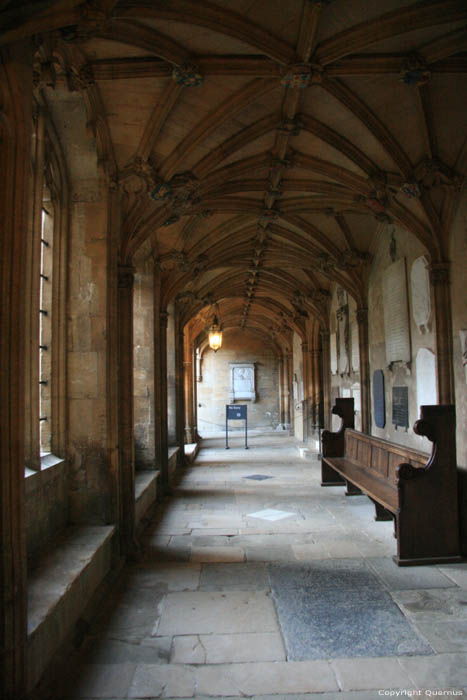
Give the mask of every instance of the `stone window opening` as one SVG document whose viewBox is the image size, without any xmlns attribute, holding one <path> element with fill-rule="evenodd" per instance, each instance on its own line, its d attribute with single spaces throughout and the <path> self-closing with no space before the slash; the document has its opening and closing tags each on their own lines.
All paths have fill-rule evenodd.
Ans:
<svg viewBox="0 0 467 700">
<path fill-rule="evenodd" d="M 42 209 L 41 233 L 39 312 L 39 428 L 40 450 L 41 457 L 51 452 L 51 415 L 52 411 L 51 400 L 52 379 L 51 375 L 52 367 L 52 291 L 53 269 L 53 243 L 54 215 L 52 202 L 48 201 Z"/>
</svg>

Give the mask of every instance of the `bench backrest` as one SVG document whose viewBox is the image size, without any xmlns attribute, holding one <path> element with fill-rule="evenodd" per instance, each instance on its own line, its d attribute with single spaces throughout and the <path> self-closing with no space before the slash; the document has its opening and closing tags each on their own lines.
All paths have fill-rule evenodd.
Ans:
<svg viewBox="0 0 467 700">
<path fill-rule="evenodd" d="M 347 428 L 345 432 L 345 454 L 346 458 L 363 466 L 376 475 L 395 484 L 396 478 L 395 470 L 400 463 L 408 463 L 417 468 L 425 468 L 430 454 L 400 445 Z"/>
</svg>

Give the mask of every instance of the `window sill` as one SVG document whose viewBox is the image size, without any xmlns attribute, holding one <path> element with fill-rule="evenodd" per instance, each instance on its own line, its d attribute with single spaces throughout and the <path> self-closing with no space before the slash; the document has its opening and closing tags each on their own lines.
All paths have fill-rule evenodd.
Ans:
<svg viewBox="0 0 467 700">
<path fill-rule="evenodd" d="M 40 470 L 33 470 L 25 466 L 25 489 L 27 495 L 42 487 L 42 485 L 57 477 L 66 468 L 67 464 L 66 460 L 50 453 L 41 455 L 41 466 Z"/>
</svg>

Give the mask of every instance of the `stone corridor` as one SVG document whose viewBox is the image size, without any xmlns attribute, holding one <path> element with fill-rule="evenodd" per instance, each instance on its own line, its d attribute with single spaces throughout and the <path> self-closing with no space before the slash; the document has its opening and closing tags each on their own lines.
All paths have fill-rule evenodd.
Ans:
<svg viewBox="0 0 467 700">
<path fill-rule="evenodd" d="M 226 452 L 222 436 L 203 440 L 196 462 L 190 466 L 143 534 L 143 555 L 138 562 L 128 565 L 87 633 L 78 657 L 69 661 L 62 686 L 57 680 L 56 698 L 71 700 L 90 698 L 224 698 L 235 697 L 274 698 L 367 699 L 390 695 L 381 691 L 392 689 L 419 690 L 454 689 L 458 696 L 467 691 L 467 564 L 432 567 L 397 568 L 390 558 L 396 549 L 391 523 L 374 521 L 374 508 L 365 496 L 346 497 L 342 487 L 320 488 L 320 466 L 317 458 L 301 459 L 295 441 L 284 433 L 252 434 L 249 451 L 244 450 L 242 437 L 233 436 Z"/>
</svg>

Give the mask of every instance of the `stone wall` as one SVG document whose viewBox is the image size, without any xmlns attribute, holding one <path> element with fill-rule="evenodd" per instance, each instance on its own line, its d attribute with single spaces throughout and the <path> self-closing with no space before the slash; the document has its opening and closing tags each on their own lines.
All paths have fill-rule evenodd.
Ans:
<svg viewBox="0 0 467 700">
<path fill-rule="evenodd" d="M 50 550 L 51 543 L 66 527 L 69 517 L 68 478 L 68 470 L 66 462 L 49 454 L 43 461 L 41 471 L 26 470 L 25 487 L 25 504 L 26 538 L 28 565 L 29 569 L 33 568 L 43 554 Z"/>
<path fill-rule="evenodd" d="M 99 524 L 110 522 L 110 486 L 107 453 L 107 347 L 106 343 L 107 311 L 106 305 L 107 293 L 107 231 L 106 202 L 96 201 L 78 201 L 72 207 L 70 254 L 70 280 L 68 358 L 69 436 L 71 517 L 73 523 L 83 522 Z"/>
<path fill-rule="evenodd" d="M 202 366 L 202 381 L 197 384 L 198 412 L 198 430 L 202 437 L 213 432 L 225 431 L 225 407 L 229 402 L 230 379 L 229 374 L 229 362 L 255 362 L 257 401 L 238 401 L 248 406 L 248 428 L 275 429 L 279 422 L 279 395 L 278 362 L 272 350 L 262 340 L 247 332 L 233 331 L 224 333 L 222 348 L 216 353 L 207 348 L 203 355 Z M 238 427 L 232 420 L 229 424 L 229 431 Z M 243 431 L 243 420 L 239 424 Z"/>
<path fill-rule="evenodd" d="M 411 347 L 411 360 L 408 364 L 396 363 L 389 369 L 386 354 L 383 297 L 383 281 L 385 272 L 393 261 L 390 255 L 390 248 L 393 227 L 386 226 L 379 232 L 373 252 L 374 256 L 370 272 L 368 300 L 369 320 L 369 352 L 371 395 L 371 433 L 378 437 L 426 451 L 431 451 L 431 444 L 427 439 L 416 435 L 413 431 L 413 424 L 419 417 L 419 404 L 417 392 L 417 354 L 422 348 L 432 354 L 435 349 L 433 327 L 433 311 L 428 323 L 422 330 L 414 320 L 414 297 L 411 290 L 411 277 L 413 262 L 426 254 L 426 250 L 418 240 L 406 231 L 394 227 L 395 253 L 395 262 L 405 257 L 407 276 L 408 318 Z M 408 386 L 409 420 L 407 429 L 394 426 L 392 422 L 392 403 L 393 387 Z M 384 370 L 386 422 L 384 428 L 376 426 L 374 413 L 373 374 L 375 370 Z M 431 375 L 424 378 L 427 385 L 436 379 Z"/>
<path fill-rule="evenodd" d="M 155 469 L 154 402 L 154 332 L 153 303 L 153 277 L 152 270 L 148 271 L 138 271 L 135 276 L 134 287 L 134 414 L 135 436 L 135 469 Z"/>
</svg>

